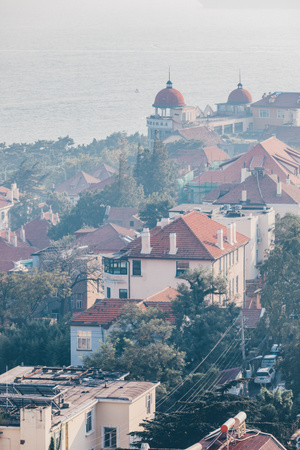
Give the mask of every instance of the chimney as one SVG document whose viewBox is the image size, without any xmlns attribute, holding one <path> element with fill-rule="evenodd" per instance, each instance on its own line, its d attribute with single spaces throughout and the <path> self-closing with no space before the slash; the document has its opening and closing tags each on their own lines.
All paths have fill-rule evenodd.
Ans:
<svg viewBox="0 0 300 450">
<path fill-rule="evenodd" d="M 247 192 L 246 190 L 242 190 L 242 194 L 241 192 L 242 197 L 241 198 L 242 202 L 246 202 L 247 200 Z"/>
<path fill-rule="evenodd" d="M 19 201 L 19 189 L 16 187 L 14 196 L 17 201 Z"/>
<path fill-rule="evenodd" d="M 141 236 L 142 247 L 141 252 L 143 254 L 150 254 L 152 249 L 151 250 L 150 243 L 150 233 L 148 228 L 144 228 L 142 233 Z"/>
<path fill-rule="evenodd" d="M 12 243 L 14 247 L 17 247 L 17 237 L 15 232 L 14 231 L 12 239 Z"/>
<path fill-rule="evenodd" d="M 56 223 L 57 225 L 60 221 L 59 215 L 60 214 L 56 213 Z"/>
<path fill-rule="evenodd" d="M 40 220 L 43 220 L 44 218 L 44 212 L 41 208 Z"/>
<path fill-rule="evenodd" d="M 224 249 L 223 242 L 223 229 L 219 229 L 217 232 L 217 246 L 222 250 Z"/>
<path fill-rule="evenodd" d="M 170 255 L 174 255 L 176 254 L 178 249 L 177 250 L 176 243 L 176 233 L 171 233 L 169 234 L 170 242 L 170 249 L 169 253 Z"/>
<path fill-rule="evenodd" d="M 289 185 L 290 183 L 290 178 L 288 173 L 286 180 L 286 184 Z"/>
<path fill-rule="evenodd" d="M 50 205 L 49 214 L 49 220 L 53 225 L 53 212 L 51 207 Z"/>
<path fill-rule="evenodd" d="M 170 223 L 170 218 L 162 218 L 160 222 L 160 224 L 161 228 L 162 228 Z"/>
<path fill-rule="evenodd" d="M 277 186 L 276 195 L 277 197 L 281 197 L 282 193 L 282 185 L 280 179 L 279 181 L 279 177 L 278 176 Z"/>
<path fill-rule="evenodd" d="M 246 179 L 247 178 L 249 177 L 250 173 L 250 172 L 247 167 L 243 167 L 242 169 L 241 167 L 241 183 L 243 183 Z"/>
<path fill-rule="evenodd" d="M 11 231 L 9 227 L 5 232 L 5 239 L 9 244 L 11 241 Z"/>
<path fill-rule="evenodd" d="M 25 236 L 25 231 L 22 225 L 21 227 L 20 234 L 20 238 L 22 242 L 25 242 L 26 241 Z"/>
<path fill-rule="evenodd" d="M 230 223 L 231 224 L 227 225 L 227 242 L 231 245 L 235 244 L 234 243 L 233 240 L 234 242 L 233 235 L 233 229 L 232 225 L 234 224 Z"/>
<path fill-rule="evenodd" d="M 13 191 L 11 188 L 8 192 L 8 199 L 9 201 L 13 202 Z"/>
<path fill-rule="evenodd" d="M 232 235 L 233 243 L 236 243 L 237 242 L 236 231 L 236 224 L 234 221 L 232 224 Z"/>
</svg>

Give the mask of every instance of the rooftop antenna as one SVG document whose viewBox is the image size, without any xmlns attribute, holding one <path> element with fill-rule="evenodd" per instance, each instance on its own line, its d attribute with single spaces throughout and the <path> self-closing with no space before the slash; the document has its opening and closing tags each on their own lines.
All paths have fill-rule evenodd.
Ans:
<svg viewBox="0 0 300 450">
<path fill-rule="evenodd" d="M 170 78 L 170 65 L 169 68 L 169 81 L 171 81 Z"/>
</svg>

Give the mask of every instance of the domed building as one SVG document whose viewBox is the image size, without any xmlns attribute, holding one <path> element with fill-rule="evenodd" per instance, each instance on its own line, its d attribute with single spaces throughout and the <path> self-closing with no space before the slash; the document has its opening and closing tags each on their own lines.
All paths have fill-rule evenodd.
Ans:
<svg viewBox="0 0 300 450">
<path fill-rule="evenodd" d="M 252 96 L 249 91 L 243 88 L 242 82 L 238 82 L 237 89 L 235 89 L 229 94 L 228 99 L 226 103 L 217 103 L 217 114 L 225 116 L 232 116 L 232 115 L 236 116 L 251 115 L 251 110 Z"/>
<path fill-rule="evenodd" d="M 197 108 L 189 106 L 186 106 L 183 95 L 177 89 L 173 88 L 173 85 L 169 78 L 164 89 L 160 90 L 156 96 L 152 106 L 155 108 L 154 114 L 147 117 L 148 139 L 149 148 L 153 147 L 156 131 L 158 134 L 158 138 L 162 141 L 171 135 L 173 132 L 186 126 L 190 126 L 196 119 L 197 113 Z"/>
</svg>

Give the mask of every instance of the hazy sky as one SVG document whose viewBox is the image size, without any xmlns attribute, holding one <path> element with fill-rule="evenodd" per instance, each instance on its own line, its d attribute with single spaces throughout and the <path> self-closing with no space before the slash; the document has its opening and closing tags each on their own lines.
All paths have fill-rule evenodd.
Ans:
<svg viewBox="0 0 300 450">
<path fill-rule="evenodd" d="M 0 5 L 0 23 L 4 23 L 5 20 L 23 20 L 24 22 L 51 19 L 55 23 L 60 23 L 63 19 L 68 23 L 73 20 L 91 20 L 95 17 L 104 15 L 109 18 L 108 14 L 117 15 L 126 15 L 123 17 L 138 17 L 139 14 L 145 14 L 149 11 L 157 10 L 161 11 L 162 15 L 167 13 L 167 11 L 179 9 L 187 11 L 196 10 L 202 7 L 217 7 L 226 9 L 236 7 L 245 9 L 248 8 L 300 8 L 300 0 L 267 0 L 1 0 Z M 159 21 L 163 17 L 157 17 Z"/>
</svg>

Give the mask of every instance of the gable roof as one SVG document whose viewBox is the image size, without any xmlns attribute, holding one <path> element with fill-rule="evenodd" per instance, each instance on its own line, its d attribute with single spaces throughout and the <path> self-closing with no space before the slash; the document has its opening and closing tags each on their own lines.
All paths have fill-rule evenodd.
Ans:
<svg viewBox="0 0 300 450">
<path fill-rule="evenodd" d="M 106 186 L 112 184 L 116 179 L 116 175 L 114 174 L 107 178 L 106 178 L 103 180 L 96 183 L 94 182 L 88 186 L 86 190 L 91 191 L 99 190 L 99 191 L 103 190 Z"/>
<path fill-rule="evenodd" d="M 273 92 L 273 93 L 265 96 L 257 102 L 252 103 L 251 107 L 257 107 L 280 108 L 300 108 L 300 92 Z"/>
<path fill-rule="evenodd" d="M 110 253 L 119 251 L 125 247 L 129 242 L 135 239 L 137 232 L 136 234 L 135 230 L 125 228 L 111 223 L 108 223 L 98 228 L 93 231 L 87 233 L 80 237 L 76 241 L 76 245 L 88 245 L 93 251 L 97 253 L 106 252 Z"/>
<path fill-rule="evenodd" d="M 49 246 L 51 242 L 47 234 L 50 227 L 58 223 L 58 216 L 54 213 L 48 211 L 43 213 L 34 219 L 23 226 L 25 233 L 25 238 L 28 243 L 33 247 L 39 250 L 44 249 Z M 17 236 L 20 237 L 21 229 L 18 229 L 16 232 Z"/>
<path fill-rule="evenodd" d="M 277 186 L 278 182 L 276 174 L 271 176 L 269 174 L 256 176 L 254 175 L 249 176 L 243 183 L 237 184 L 228 184 L 219 186 L 207 194 L 203 199 L 206 202 L 211 201 L 215 204 L 236 204 L 241 203 L 242 197 L 242 191 L 247 191 L 247 204 L 254 205 L 281 204 L 300 204 L 300 189 L 294 185 L 283 183 L 281 183 L 282 193 L 279 197 L 277 194 Z"/>
<path fill-rule="evenodd" d="M 127 299 L 103 299 L 98 301 L 90 308 L 77 315 L 71 319 L 70 324 L 72 326 L 78 325 L 98 326 L 102 326 L 106 329 L 115 321 L 122 311 L 125 306 L 129 304 L 136 304 L 142 301 L 141 300 Z"/>
<path fill-rule="evenodd" d="M 209 146 L 214 146 L 218 144 L 222 144 L 223 142 L 221 136 L 207 126 L 196 126 L 177 130 L 164 140 L 163 143 L 165 144 L 183 139 L 187 141 L 192 140 L 198 140 L 204 142 L 204 145 Z"/>
<path fill-rule="evenodd" d="M 300 153 L 274 137 L 272 137 L 260 143 L 244 154 L 239 157 L 224 163 L 220 169 L 208 171 L 195 178 L 192 182 L 205 183 L 240 183 L 241 175 L 241 169 L 245 168 L 249 170 L 253 170 L 257 167 L 263 167 L 265 173 L 270 175 L 275 174 L 279 177 L 282 182 L 286 182 L 288 174 L 291 182 L 296 185 L 300 185 Z"/>
<path fill-rule="evenodd" d="M 225 152 L 216 146 L 211 146 L 209 147 L 188 149 L 184 148 L 175 151 L 170 152 L 170 157 L 175 159 L 179 163 L 183 164 L 188 165 L 192 168 L 199 168 L 204 171 L 207 166 L 212 164 L 215 162 L 225 161 L 230 159 L 226 152 Z"/>
<path fill-rule="evenodd" d="M 55 188 L 55 192 L 62 193 L 66 193 L 71 196 L 72 195 L 77 195 L 87 189 L 91 184 L 95 183 L 99 183 L 99 179 L 85 172 L 81 171 Z"/>
<path fill-rule="evenodd" d="M 114 174 L 117 174 L 117 170 L 110 166 L 104 163 L 103 163 L 100 165 L 92 171 L 90 173 L 92 176 L 100 180 L 101 181 L 105 180 L 110 177 Z"/>
<path fill-rule="evenodd" d="M 138 214 L 138 209 L 133 207 L 110 207 L 107 221 L 116 220 L 123 220 L 128 219 Z"/>
<path fill-rule="evenodd" d="M 196 211 L 195 210 L 176 218 L 170 224 L 163 226 L 157 226 L 150 231 L 150 245 L 152 249 L 150 254 L 142 254 L 141 236 L 127 246 L 124 250 L 130 258 L 136 257 L 140 258 L 157 259 L 209 260 L 211 261 L 217 259 L 222 256 L 247 243 L 249 238 L 239 233 L 236 233 L 237 238 L 237 242 L 232 245 L 227 242 L 227 227 L 211 219 L 206 215 Z M 169 254 L 170 244 L 170 233 L 176 233 L 176 244 L 177 250 L 176 254 Z M 217 245 L 217 231 L 223 229 L 223 241 L 224 247 L 222 251 Z"/>
<path fill-rule="evenodd" d="M 32 246 L 27 242 L 23 242 L 17 237 L 17 244 L 16 248 L 12 243 L 13 233 L 10 233 L 11 239 L 11 244 L 5 240 L 5 230 L 0 233 L 0 272 L 7 272 L 14 268 L 14 263 L 20 261 L 24 261 L 30 259 L 32 254 L 39 249 Z"/>
</svg>

